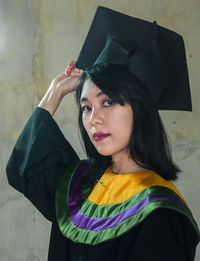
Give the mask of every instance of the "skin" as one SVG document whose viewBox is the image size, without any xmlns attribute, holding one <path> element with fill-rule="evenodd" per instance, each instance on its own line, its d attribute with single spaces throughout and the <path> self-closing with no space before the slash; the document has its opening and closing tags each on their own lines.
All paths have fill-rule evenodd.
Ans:
<svg viewBox="0 0 200 261">
<path fill-rule="evenodd" d="M 102 155 L 106 156 L 111 155 L 113 160 L 112 169 L 113 173 L 123 174 L 142 171 L 146 170 L 137 164 L 129 157 L 128 146 L 132 131 L 133 117 L 133 112 L 131 106 L 126 102 L 124 107 L 117 103 L 113 103 L 111 99 L 105 94 L 103 94 L 97 97 L 98 93 L 103 92 L 90 80 L 92 79 L 87 79 L 84 84 L 82 90 L 81 99 L 84 97 L 89 100 L 81 102 L 81 106 L 83 110 L 82 117 L 83 124 L 89 136 L 91 141 L 96 148 L 98 152 Z M 94 132 L 100 132 L 112 134 L 101 141 L 97 142 L 93 137 Z"/>
</svg>

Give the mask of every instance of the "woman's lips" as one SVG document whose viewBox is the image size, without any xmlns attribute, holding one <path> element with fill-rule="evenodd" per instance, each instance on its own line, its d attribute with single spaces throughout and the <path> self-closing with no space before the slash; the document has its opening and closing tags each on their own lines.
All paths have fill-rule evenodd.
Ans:
<svg viewBox="0 0 200 261">
<path fill-rule="evenodd" d="M 111 135 L 109 134 L 100 134 L 96 135 L 94 134 L 93 136 L 95 141 L 97 141 L 97 142 L 102 140 Z"/>
</svg>

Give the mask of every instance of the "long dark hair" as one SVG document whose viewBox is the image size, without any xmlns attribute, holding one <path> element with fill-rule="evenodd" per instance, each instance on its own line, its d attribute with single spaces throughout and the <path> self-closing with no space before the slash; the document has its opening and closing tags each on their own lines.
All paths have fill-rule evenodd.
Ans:
<svg viewBox="0 0 200 261">
<path fill-rule="evenodd" d="M 124 106 L 126 101 L 131 105 L 133 112 L 133 128 L 129 144 L 130 155 L 135 162 L 142 167 L 154 171 L 167 180 L 175 180 L 178 178 L 177 173 L 181 171 L 179 167 L 172 161 L 171 150 L 165 129 L 149 90 L 142 81 L 137 78 L 134 74 L 129 72 L 126 65 L 120 65 L 103 63 L 88 67 L 80 77 L 75 94 L 76 101 L 79 109 L 78 121 L 79 129 L 84 145 L 84 149 L 91 167 L 87 176 L 87 181 L 92 184 L 101 177 L 107 167 L 112 163 L 112 156 L 104 156 L 98 153 L 98 152 L 92 143 L 83 125 L 82 118 L 82 110 L 80 104 L 80 99 L 84 82 L 88 78 L 111 99 L 122 106 Z"/>
</svg>

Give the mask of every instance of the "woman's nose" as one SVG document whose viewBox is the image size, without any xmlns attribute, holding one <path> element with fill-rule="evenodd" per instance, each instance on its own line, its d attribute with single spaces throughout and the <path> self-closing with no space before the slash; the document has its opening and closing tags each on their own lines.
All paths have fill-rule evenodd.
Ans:
<svg viewBox="0 0 200 261">
<path fill-rule="evenodd" d="M 95 108 L 97 109 L 93 108 L 90 116 L 90 122 L 93 124 L 97 124 L 97 123 L 101 124 L 103 122 L 102 113 L 99 109 Z"/>
</svg>

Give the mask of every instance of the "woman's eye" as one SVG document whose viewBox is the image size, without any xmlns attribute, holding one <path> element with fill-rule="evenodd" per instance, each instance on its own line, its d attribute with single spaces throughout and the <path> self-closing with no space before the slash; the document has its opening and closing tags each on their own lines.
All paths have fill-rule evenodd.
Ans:
<svg viewBox="0 0 200 261">
<path fill-rule="evenodd" d="M 108 102 L 110 106 L 111 105 L 113 104 L 113 101 L 111 100 L 106 100 L 102 103 Z"/>
<path fill-rule="evenodd" d="M 90 106 L 83 106 L 82 108 L 82 112 L 86 113 L 87 112 L 91 109 Z M 109 104 L 105 107 L 108 107 L 112 105 L 113 103 L 113 101 L 111 100 L 104 100 L 103 103 L 104 105 L 107 101 L 108 103 Z"/>
<path fill-rule="evenodd" d="M 87 112 L 86 108 L 90 107 L 88 106 L 83 106 L 82 109 L 83 112 Z"/>
</svg>

